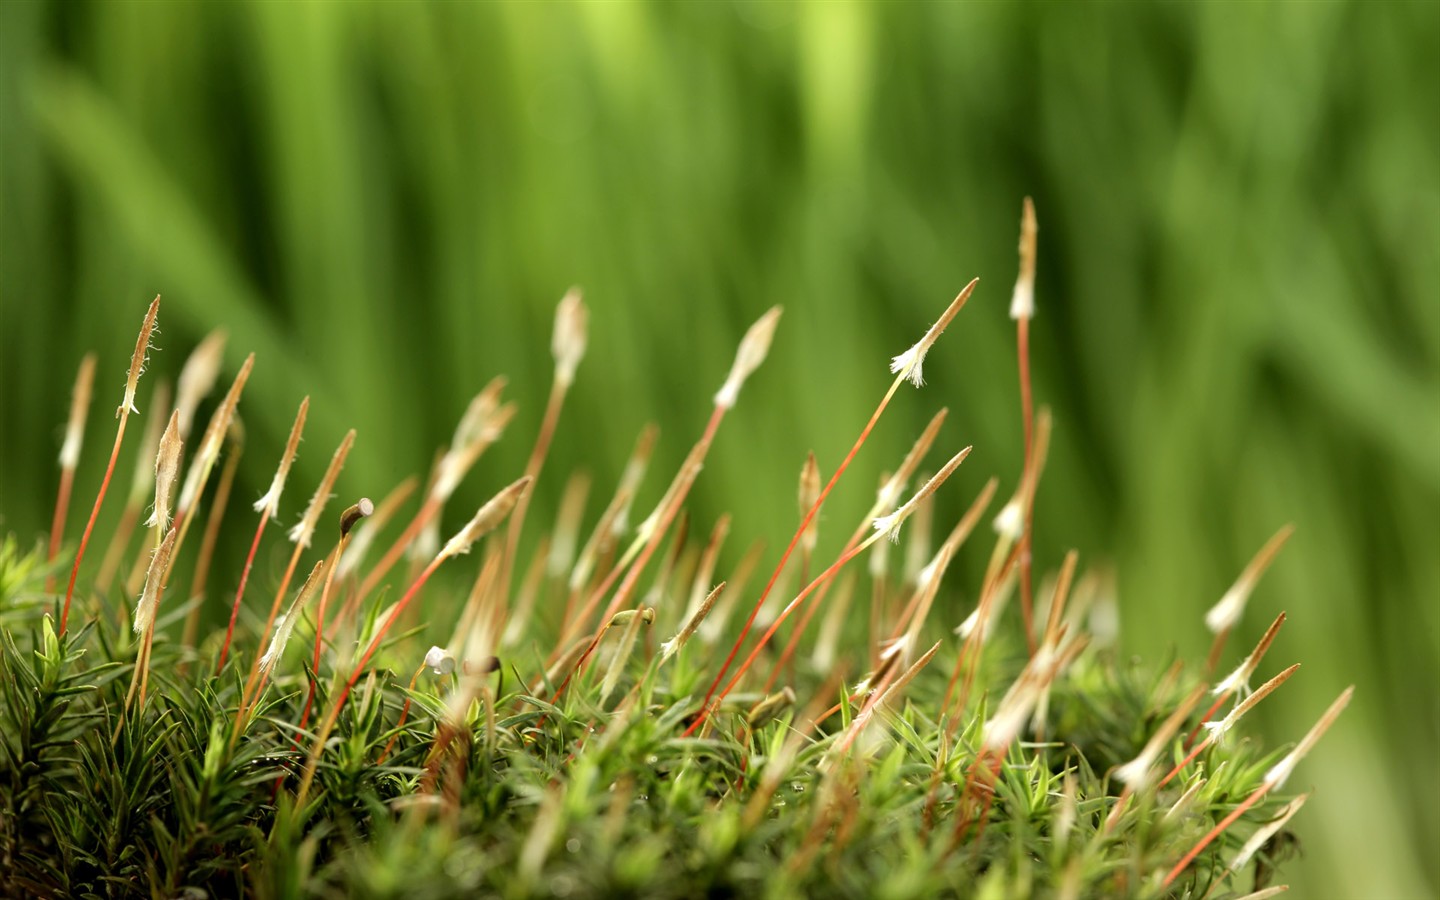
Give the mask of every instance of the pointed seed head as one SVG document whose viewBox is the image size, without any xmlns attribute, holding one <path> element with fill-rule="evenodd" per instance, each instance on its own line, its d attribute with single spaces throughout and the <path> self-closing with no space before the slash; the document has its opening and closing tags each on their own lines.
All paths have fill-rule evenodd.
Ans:
<svg viewBox="0 0 1440 900">
<path fill-rule="evenodd" d="M 475 516 L 442 548 L 436 559 L 447 558 L 467 553 L 476 541 L 499 525 L 514 507 L 522 493 L 527 490 L 532 480 L 529 475 L 519 479 L 500 491 L 479 508 Z"/>
<path fill-rule="evenodd" d="M 170 529 L 153 555 L 148 568 L 144 585 L 140 599 L 136 606 L 134 617 L 134 632 L 138 635 L 145 635 L 153 626 L 163 587 L 162 583 L 167 573 L 176 542 L 177 534 L 176 530 Z"/>
<path fill-rule="evenodd" d="M 150 305 L 141 327 L 127 376 L 126 386 L 122 403 L 117 410 L 117 416 L 126 411 L 139 414 L 135 405 L 135 395 L 139 379 L 144 369 L 152 335 L 155 330 L 161 296 L 157 295 Z"/>
<path fill-rule="evenodd" d="M 910 500 L 890 514 L 876 518 L 873 522 L 875 531 L 883 533 L 893 542 L 898 542 L 899 530 L 905 519 L 909 517 L 923 500 L 933 494 L 950 476 L 969 454 L 973 447 L 966 447 L 950 459 L 935 475 L 930 478 Z"/>
<path fill-rule="evenodd" d="M 1344 690 L 1293 750 L 1266 773 L 1263 782 L 1272 789 L 1281 789 L 1296 766 L 1332 725 L 1350 701 L 1354 689 L 1353 685 Z"/>
<path fill-rule="evenodd" d="M 775 306 L 762 315 L 747 331 L 741 342 L 727 379 L 715 396 L 713 401 L 717 407 L 732 408 L 745 381 L 762 363 L 766 357 L 781 314 L 781 307 Z"/>
<path fill-rule="evenodd" d="M 72 402 L 59 460 L 60 465 L 64 469 L 73 471 L 78 464 L 83 438 L 84 429 L 92 394 L 96 357 L 92 352 L 82 359 L 72 393 Z"/>
<path fill-rule="evenodd" d="M 254 505 L 256 511 L 274 520 L 278 520 L 278 506 L 289 472 L 298 453 L 298 448 L 308 413 L 309 396 L 302 399 L 281 459 L 268 490 Z"/>
<path fill-rule="evenodd" d="M 254 353 L 247 357 L 225 397 L 216 409 L 196 450 L 195 457 L 187 472 L 178 507 L 182 513 L 192 508 L 204 486 L 219 455 L 242 393 L 253 368 Z"/>
<path fill-rule="evenodd" d="M 1267 542 L 1246 567 L 1237 580 L 1217 604 L 1206 613 L 1205 622 L 1208 629 L 1217 634 L 1232 629 L 1238 622 L 1243 613 L 1249 597 L 1260 578 L 1293 532 L 1293 526 L 1287 524 Z"/>
<path fill-rule="evenodd" d="M 287 613 L 277 621 L 274 633 L 270 645 L 260 660 L 259 670 L 263 677 L 268 677 L 282 656 L 289 639 L 302 616 L 303 608 L 321 584 L 327 560 L 322 559 L 316 563 Z"/>
<path fill-rule="evenodd" d="M 180 425 L 182 437 L 186 438 L 190 435 L 196 410 L 201 402 L 213 389 L 221 368 L 227 336 L 223 330 L 215 330 L 205 337 L 195 348 L 185 362 L 177 382 L 177 408 L 180 412 Z"/>
<path fill-rule="evenodd" d="M 802 520 L 818 502 L 822 488 L 820 471 L 813 451 L 808 454 L 800 474 L 798 494 L 798 503 Z M 806 553 L 813 553 L 818 541 L 818 531 L 819 517 L 818 512 L 806 526 L 801 539 L 801 546 Z"/>
<path fill-rule="evenodd" d="M 926 355 L 939 337 L 969 299 L 979 279 L 972 279 L 955 298 L 940 317 L 917 343 L 900 355 L 893 358 L 890 367 L 891 372 L 902 376 L 918 388 L 924 383 L 922 368 Z"/>
<path fill-rule="evenodd" d="M 145 523 L 146 527 L 168 528 L 170 521 L 170 504 L 173 487 L 177 475 L 183 444 L 179 430 L 179 411 L 172 412 L 169 422 L 161 437 L 156 458 L 154 473 L 155 495 L 152 513 Z"/>
<path fill-rule="evenodd" d="M 567 386 L 573 383 L 575 372 L 586 351 L 588 328 L 588 311 L 583 302 L 580 288 L 574 287 L 567 292 L 557 307 L 552 338 L 552 353 L 555 360 L 555 378 L 558 383 Z"/>
<path fill-rule="evenodd" d="M 1013 293 L 1010 309 L 1010 317 L 1016 320 L 1034 318 L 1034 288 L 1036 261 L 1036 241 L 1038 229 L 1032 199 L 1026 196 L 1023 203 L 1022 222 L 1019 244 L 1020 267 Z"/>
</svg>

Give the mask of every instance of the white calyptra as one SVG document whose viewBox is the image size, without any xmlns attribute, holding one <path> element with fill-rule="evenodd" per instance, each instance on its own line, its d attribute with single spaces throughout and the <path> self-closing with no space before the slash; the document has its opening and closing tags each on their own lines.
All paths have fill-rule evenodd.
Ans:
<svg viewBox="0 0 1440 900">
<path fill-rule="evenodd" d="M 437 646 L 431 646 L 424 659 L 424 665 L 432 669 L 436 675 L 448 675 L 455 669 L 455 658 L 444 648 Z"/>
<path fill-rule="evenodd" d="M 996 516 L 993 523 L 994 530 L 1002 536 L 1011 541 L 1018 541 L 1023 534 L 1023 512 L 1020 504 L 1017 499 L 1012 499 L 1004 506 Z"/>
<path fill-rule="evenodd" d="M 726 380 L 713 399 L 717 407 L 732 408 L 738 399 L 739 392 L 745 381 L 763 362 L 768 352 L 782 309 L 777 305 L 769 310 L 748 329 L 739 346 L 736 356 Z"/>
<path fill-rule="evenodd" d="M 178 422 L 179 410 L 173 412 L 159 443 L 154 472 L 155 493 L 152 514 L 144 523 L 146 527 L 168 528 L 170 523 L 170 504 L 173 486 L 177 476 L 182 446 Z"/>
<path fill-rule="evenodd" d="M 872 523 L 874 530 L 883 534 L 892 543 L 898 543 L 899 535 L 899 528 L 903 520 L 900 509 L 887 515 L 875 518 Z"/>
<path fill-rule="evenodd" d="M 72 402 L 59 460 L 61 468 L 74 471 L 79 461 L 86 417 L 90 403 L 96 359 L 93 353 L 83 357 L 72 393 Z"/>
<path fill-rule="evenodd" d="M 1252 654 L 1228 676 L 1217 684 L 1212 690 L 1212 695 L 1218 696 L 1229 692 L 1233 692 L 1242 697 L 1250 694 L 1249 679 L 1258 665 L 1259 660 Z"/>
<path fill-rule="evenodd" d="M 1304 804 L 1310 795 L 1306 793 L 1298 796 L 1283 807 L 1276 816 L 1254 833 L 1241 849 L 1229 865 L 1230 871 L 1236 872 L 1244 868 L 1252 857 L 1277 833 L 1282 829 Z"/>
<path fill-rule="evenodd" d="M 1243 577 L 1223 595 L 1221 599 L 1205 614 L 1205 624 L 1213 634 L 1233 628 L 1242 615 L 1252 587 Z"/>
<path fill-rule="evenodd" d="M 1038 686 L 1035 680 L 1022 674 L 1021 679 L 1003 699 L 997 712 L 984 725 L 982 730 L 984 747 L 991 752 L 1003 750 L 1011 745 L 1019 736 L 1039 695 Z"/>
<path fill-rule="evenodd" d="M 924 386 L 923 363 L 930 345 L 923 339 L 901 354 L 892 358 L 889 369 L 893 374 L 901 374 L 916 387 Z"/>
<path fill-rule="evenodd" d="M 1350 700 L 1354 689 L 1353 685 L 1342 692 L 1295 748 L 1268 771 L 1263 780 L 1264 784 L 1275 790 L 1281 789 L 1299 761 L 1308 753 L 1338 717 Z"/>
<path fill-rule="evenodd" d="M 1022 213 L 1022 225 L 1019 244 L 1020 268 L 1013 291 L 1009 314 L 1013 320 L 1032 319 L 1035 313 L 1034 290 L 1036 255 L 1036 240 L 1038 228 L 1032 200 L 1027 197 L 1024 201 Z"/>
<path fill-rule="evenodd" d="M 253 506 L 254 510 L 274 521 L 278 521 L 278 511 L 279 503 L 289 472 L 298 452 L 298 447 L 308 412 L 309 399 L 307 395 L 301 402 L 287 442 L 285 450 L 268 490 Z"/>
<path fill-rule="evenodd" d="M 558 382 L 567 386 L 573 382 L 576 370 L 586 351 L 588 324 L 588 312 L 583 302 L 579 288 L 571 288 L 562 299 L 557 307 L 552 338 L 552 354 L 556 362 L 555 377 Z"/>
</svg>

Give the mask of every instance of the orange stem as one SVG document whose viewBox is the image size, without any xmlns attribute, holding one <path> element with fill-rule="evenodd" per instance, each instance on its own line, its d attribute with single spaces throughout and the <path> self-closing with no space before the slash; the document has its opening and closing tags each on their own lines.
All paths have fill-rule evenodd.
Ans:
<svg viewBox="0 0 1440 900">
<path fill-rule="evenodd" d="M 1037 649 L 1033 629 L 1031 545 L 1035 486 L 1033 483 L 1026 495 L 1023 531 L 1020 542 L 1020 570 L 1022 615 L 1029 655 L 1033 657 Z M 1021 316 L 1017 321 L 1017 336 L 1020 386 L 1024 437 L 1024 469 L 1028 476 L 1033 465 L 1033 404 L 1030 373 L 1029 344 L 1029 317 Z"/>
<path fill-rule="evenodd" d="M 63 538 L 63 533 L 74 477 L 74 469 L 65 466 L 62 470 L 52 522 L 47 558 L 47 565 L 53 565 Z M 48 594 L 55 590 L 55 574 L 53 569 L 47 573 L 44 590 Z"/>
<path fill-rule="evenodd" d="M 122 406 L 116 437 L 103 479 L 80 543 L 72 568 L 62 609 L 58 633 L 62 638 L 66 631 L 68 616 L 80 567 L 92 532 L 111 480 L 123 439 L 129 412 L 128 408 Z"/>
<path fill-rule="evenodd" d="M 269 519 L 268 515 L 262 512 L 243 568 L 232 609 L 226 634 L 216 670 L 217 674 L 222 670 L 227 657 L 228 651 L 233 635 L 238 613 L 253 564 L 264 530 Z"/>
<path fill-rule="evenodd" d="M 847 454 L 828 481 L 796 530 L 750 613 L 741 632 L 707 691 L 699 717 L 685 734 L 690 735 L 706 717 L 710 702 L 748 635 L 759 612 L 778 580 L 792 553 L 833 488 L 865 442 L 896 391 L 904 379 L 903 375 L 893 382 Z M 747 667 L 774 633 L 775 629 L 793 607 L 793 601 L 766 633 L 746 663 Z M 848 552 L 820 578 L 823 579 L 852 557 L 854 553 Z M 809 595 L 808 587 L 801 597 Z"/>
</svg>

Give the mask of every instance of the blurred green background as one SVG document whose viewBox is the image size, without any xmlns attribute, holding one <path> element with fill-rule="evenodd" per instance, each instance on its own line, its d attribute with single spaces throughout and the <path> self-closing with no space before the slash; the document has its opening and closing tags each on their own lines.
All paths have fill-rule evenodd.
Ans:
<svg viewBox="0 0 1440 900">
<path fill-rule="evenodd" d="M 582 284 L 592 311 L 592 338 L 531 523 L 556 506 L 563 473 L 583 463 L 606 496 L 641 424 L 664 425 L 647 507 L 699 432 L 744 327 L 772 303 L 787 307 L 775 348 L 722 430 L 691 505 L 703 528 L 723 509 L 736 513 L 727 567 L 753 536 L 780 543 L 794 526 L 794 478 L 809 448 L 831 472 L 888 382 L 887 359 L 910 346 L 970 276 L 983 280 L 974 300 L 931 355 L 922 392 L 904 391 L 827 512 L 830 537 L 851 528 L 880 476 L 939 405 L 952 410 L 936 456 L 973 442 L 977 449 L 939 505 L 944 528 L 991 473 L 1011 490 L 1020 452 L 1013 327 L 1007 315 L 1021 197 L 1034 195 L 1041 223 L 1035 362 L 1038 398 L 1054 407 L 1058 433 L 1037 509 L 1039 563 L 1053 567 L 1067 547 L 1117 570 L 1125 646 L 1159 661 L 1209 646 L 1200 618 L 1271 532 L 1291 520 L 1299 530 L 1256 595 L 1229 661 L 1283 608 L 1292 616 L 1265 671 L 1302 660 L 1303 673 L 1262 710 L 1269 741 L 1293 741 L 1348 682 L 1357 701 L 1295 780 L 1320 789 L 1296 822 L 1307 853 L 1288 875 L 1301 897 L 1427 897 L 1440 891 L 1440 129 L 1440 3 L 1170 4 L 768 4 L 7 3 L 0 8 L 0 503 L 5 528 L 36 539 L 47 529 L 70 382 L 83 351 L 100 352 L 100 377 L 70 531 L 78 531 L 98 480 L 134 334 L 149 298 L 165 295 L 153 371 L 173 377 L 190 346 L 216 325 L 231 333 L 226 378 L 251 348 L 258 365 L 241 409 L 249 434 L 239 496 L 262 493 L 300 394 L 313 395 L 311 424 L 284 512 L 294 517 L 346 426 L 360 430 L 339 494 L 380 496 L 405 474 L 423 471 L 475 389 L 504 372 L 523 408 L 511 431 L 451 505 L 454 520 L 523 467 L 549 382 L 552 307 L 569 285 Z M 987 551 L 975 546 L 953 583 L 973 586 Z M 226 548 L 215 581 L 234 584 L 234 548 Z M 968 610 L 961 586 L 949 614 Z"/>
</svg>

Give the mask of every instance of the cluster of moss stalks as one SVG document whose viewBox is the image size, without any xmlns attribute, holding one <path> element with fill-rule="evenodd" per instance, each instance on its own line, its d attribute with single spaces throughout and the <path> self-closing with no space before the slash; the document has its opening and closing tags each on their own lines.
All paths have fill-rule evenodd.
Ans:
<svg viewBox="0 0 1440 900">
<path fill-rule="evenodd" d="M 916 345 L 894 359 L 894 381 L 828 480 L 812 454 L 800 471 L 800 522 L 783 554 L 749 550 L 717 580 L 729 522 L 692 522 L 684 504 L 726 414 L 765 357 L 780 314 L 772 309 L 745 335 L 705 430 L 647 517 L 632 516 L 656 435 L 647 428 L 608 503 L 587 516 L 588 480 L 576 474 L 535 540 L 521 540 L 530 498 L 586 345 L 586 307 L 572 291 L 556 313 L 554 384 L 527 468 L 447 541 L 436 526 L 452 492 L 505 430 L 513 411 L 499 379 L 477 394 L 425 484 L 408 477 L 378 503 L 360 498 L 326 528 L 324 511 L 355 435 L 346 434 L 297 526 L 280 583 L 249 584 L 250 567 L 278 510 L 309 407 L 303 400 L 270 491 L 256 503 L 255 532 L 232 536 L 221 526 L 241 445 L 237 411 L 253 360 L 246 360 L 189 454 L 190 426 L 223 367 L 223 338 L 205 340 L 183 368 L 175 394 L 155 388 L 129 494 L 114 534 L 95 535 L 160 309 L 152 302 L 134 350 L 108 469 L 77 544 L 65 541 L 65 520 L 88 409 L 93 359 L 82 365 L 65 447 L 53 534 L 47 548 L 0 545 L 0 891 L 4 896 L 508 896 L 1201 897 L 1272 896 L 1275 869 L 1295 843 L 1284 828 L 1305 797 L 1280 796 L 1286 777 L 1345 705 L 1348 690 L 1294 747 L 1265 750 L 1243 736 L 1241 717 L 1296 671 L 1264 665 L 1283 613 L 1252 651 L 1228 654 L 1225 640 L 1286 531 L 1265 547 L 1206 620 L 1217 636 L 1209 660 L 1146 668 L 1114 652 L 1115 610 L 1103 577 L 1078 573 L 1075 555 L 1031 575 L 1031 513 L 1049 438 L 1049 415 L 1031 410 L 1027 332 L 1033 308 L 1034 218 L 1027 202 L 1012 313 L 1016 321 L 1026 449 L 1020 485 L 995 515 L 992 480 L 944 538 L 932 540 L 933 498 L 969 450 L 917 478 L 945 417 L 937 414 L 849 535 L 820 534 L 816 514 L 903 383 L 919 383 L 926 356 L 976 288 L 972 281 Z M 986 572 L 964 621 L 948 619 L 945 570 L 994 521 Z M 239 585 L 216 593 L 207 571 L 218 542 L 245 541 L 251 553 Z M 474 581 L 468 593 L 426 583 L 440 566 Z M 224 605 L 225 617 L 200 615 L 201 605 Z"/>
</svg>

